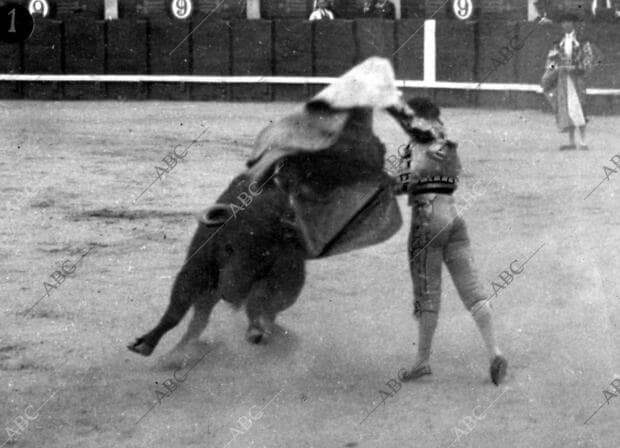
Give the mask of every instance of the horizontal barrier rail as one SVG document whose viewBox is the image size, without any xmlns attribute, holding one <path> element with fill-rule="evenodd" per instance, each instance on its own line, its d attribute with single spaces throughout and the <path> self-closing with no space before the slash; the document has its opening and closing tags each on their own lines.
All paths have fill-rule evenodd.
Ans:
<svg viewBox="0 0 620 448">
<path fill-rule="evenodd" d="M 221 84 L 287 84 L 296 85 L 319 84 L 329 84 L 338 78 L 330 77 L 271 76 L 213 76 L 191 75 L 160 75 L 154 74 L 126 75 L 104 74 L 0 74 L 0 81 L 13 82 L 125 82 L 132 83 L 147 82 Z M 457 82 L 410 80 L 396 80 L 398 86 L 408 88 L 502 91 L 518 91 L 542 93 L 541 86 L 534 84 Z M 620 95 L 620 89 L 588 88 L 587 95 Z"/>
</svg>

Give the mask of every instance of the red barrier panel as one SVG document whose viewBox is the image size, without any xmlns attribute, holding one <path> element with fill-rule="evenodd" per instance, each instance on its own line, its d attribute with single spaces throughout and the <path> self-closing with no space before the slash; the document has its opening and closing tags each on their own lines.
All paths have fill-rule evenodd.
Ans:
<svg viewBox="0 0 620 448">
<path fill-rule="evenodd" d="M 499 21 L 480 21 L 478 25 L 478 45 L 476 54 L 477 64 L 477 72 L 476 81 L 490 83 L 514 83 L 517 76 L 517 54 L 521 46 L 519 35 L 518 25 Z M 479 105 L 484 106 L 505 107 L 514 105 L 511 92 L 490 92 L 480 91 L 478 95 Z"/>
<path fill-rule="evenodd" d="M 19 43 L 8 44 L 4 43 L 0 43 L 0 73 L 17 74 L 22 73 L 22 45 Z M 5 99 L 10 99 L 21 98 L 23 94 L 21 86 L 16 82 L 2 82 L 0 85 L 0 98 Z"/>
<path fill-rule="evenodd" d="M 147 22 L 127 19 L 122 19 L 107 22 L 106 73 L 117 74 L 143 74 L 148 73 L 147 44 Z M 108 98 L 121 99 L 131 98 L 138 99 L 146 98 L 146 87 L 141 83 L 106 83 L 107 93 Z"/>
<path fill-rule="evenodd" d="M 299 21 L 277 20 L 274 24 L 274 74 L 281 76 L 312 76 L 312 23 L 308 21 Z M 273 85 L 276 100 L 293 100 L 298 101 L 306 99 L 311 93 L 305 85 Z"/>
<path fill-rule="evenodd" d="M 372 18 L 370 19 L 360 19 L 356 20 L 355 31 L 356 44 L 358 50 L 356 56 L 358 62 L 362 61 L 371 56 L 381 56 L 392 60 L 392 54 L 395 49 L 395 43 L 394 36 L 395 28 L 394 21 L 381 19 Z"/>
<path fill-rule="evenodd" d="M 424 20 L 412 19 L 407 20 L 401 20 L 396 22 L 396 27 L 395 52 L 394 59 L 396 74 L 398 79 L 420 80 L 423 79 L 424 65 Z"/>
<path fill-rule="evenodd" d="M 243 76 L 258 75 L 273 75 L 272 50 L 272 22 L 263 20 L 253 20 L 249 21 L 232 21 L 232 35 L 233 75 Z M 271 87 L 266 84 L 232 85 L 232 98 L 238 100 L 268 100 L 272 99 Z"/>
<path fill-rule="evenodd" d="M 475 34 L 475 25 L 454 21 L 442 20 L 436 22 L 436 75 L 438 81 L 473 82 L 475 78 L 474 74 L 476 61 Z"/>
<path fill-rule="evenodd" d="M 336 20 L 326 21 L 322 20 L 315 23 L 313 37 L 315 53 L 314 68 L 314 74 L 317 76 L 338 76 L 351 68 L 354 63 L 356 55 L 356 48 L 353 30 L 354 22 L 346 20 Z"/>
<path fill-rule="evenodd" d="M 149 50 L 150 72 L 154 74 L 190 74 L 190 49 L 190 22 L 177 20 L 164 17 L 153 18 L 149 23 Z M 164 99 L 187 100 L 189 96 L 189 90 L 184 83 L 173 84 L 169 83 L 152 83 L 149 87 L 149 99 Z"/>
<path fill-rule="evenodd" d="M 232 63 L 231 44 L 231 29 L 228 23 L 223 21 L 208 19 L 198 26 L 206 16 L 202 13 L 193 18 L 193 73 L 197 75 L 230 75 Z M 229 87 L 225 85 L 203 85 L 197 84 L 191 86 L 191 99 L 206 100 L 227 100 L 229 96 Z"/>
<path fill-rule="evenodd" d="M 597 23 L 585 37 L 600 51 L 602 57 L 586 81 L 588 87 L 601 88 L 620 88 L 620 51 L 619 47 L 620 37 L 620 27 L 618 24 L 604 23 Z M 618 113 L 620 110 L 620 100 L 616 97 L 589 96 L 587 106 L 588 113 L 593 114 L 603 114 Z"/>
<path fill-rule="evenodd" d="M 95 20 L 91 18 L 77 16 L 64 21 L 65 43 L 64 53 L 65 57 L 64 72 L 68 74 L 103 74 L 105 70 L 104 64 L 105 50 L 104 22 Z M 78 83 L 66 82 L 64 86 L 64 97 L 68 99 L 95 99 L 103 97 L 105 88 L 99 83 Z"/>
<path fill-rule="evenodd" d="M 34 32 L 30 38 L 24 44 L 24 72 L 30 74 L 42 73 L 49 74 L 62 74 L 62 22 L 58 21 L 43 19 L 36 19 Z M 25 83 L 24 88 L 26 98 L 45 99 L 60 99 L 62 95 L 62 88 L 58 83 L 42 82 Z"/>
<path fill-rule="evenodd" d="M 544 70 L 544 66 L 548 51 L 551 49 L 553 42 L 561 36 L 561 28 L 557 25 L 542 25 L 534 23 L 522 23 L 519 27 L 519 45 L 522 47 L 517 51 L 516 78 L 513 82 L 539 84 Z"/>
<path fill-rule="evenodd" d="M 616 96 L 612 97 L 610 97 L 609 104 L 609 109 L 607 110 L 607 114 L 609 114 L 620 115 L 620 97 Z"/>
<path fill-rule="evenodd" d="M 592 73 L 588 83 L 590 87 L 620 88 L 620 25 L 616 24 L 599 23 L 592 31 L 590 38 L 592 42 L 602 54 L 602 59 Z"/>
<path fill-rule="evenodd" d="M 436 22 L 436 79 L 440 81 L 471 82 L 475 80 L 476 60 L 476 25 L 453 20 L 441 20 Z M 441 105 L 447 107 L 469 105 L 474 104 L 477 93 L 457 90 L 440 90 L 433 93 L 433 98 Z"/>
<path fill-rule="evenodd" d="M 531 84 L 539 84 L 544 70 L 544 66 L 548 52 L 551 48 L 554 40 L 561 36 L 561 30 L 559 25 L 528 23 L 521 23 L 519 26 L 519 41 L 516 45 L 520 47 L 516 55 L 516 77 L 512 82 Z M 532 93 L 528 94 L 513 95 L 515 98 L 515 106 L 519 108 L 533 108 L 545 110 L 550 110 L 548 103 L 542 94 Z"/>
<path fill-rule="evenodd" d="M 477 63 L 478 67 L 476 80 L 480 82 L 495 82 L 502 83 L 513 82 L 516 78 L 516 55 L 521 47 L 518 26 L 504 22 L 485 22 L 483 21 L 478 23 L 478 40 Z"/>
</svg>

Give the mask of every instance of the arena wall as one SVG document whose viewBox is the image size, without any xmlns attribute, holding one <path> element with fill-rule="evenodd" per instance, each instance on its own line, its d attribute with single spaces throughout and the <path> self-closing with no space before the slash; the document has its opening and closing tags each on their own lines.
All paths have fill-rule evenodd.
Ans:
<svg viewBox="0 0 620 448">
<path fill-rule="evenodd" d="M 206 15 L 200 14 L 187 21 L 173 20 L 164 16 L 144 20 L 139 18 L 103 21 L 88 16 L 72 17 L 63 20 L 37 19 L 34 34 L 23 44 L 0 44 L 0 72 L 14 74 L 138 74 L 300 76 L 337 76 L 356 62 L 375 54 L 392 59 L 399 80 L 424 80 L 424 19 L 411 19 L 392 21 L 375 19 L 339 20 L 312 23 L 304 20 L 204 20 Z M 478 21 L 469 23 L 451 20 L 437 20 L 435 26 L 435 61 L 436 81 L 537 84 L 542 74 L 546 50 L 561 33 L 558 26 L 509 21 Z M 0 98 L 86 99 L 109 98 L 195 100 L 302 100 L 321 86 L 314 85 L 250 84 L 241 85 L 170 83 L 142 83 L 28 82 L 4 81 L 0 84 Z M 533 92 L 433 89 L 420 89 L 416 92 L 430 95 L 445 105 L 515 108 L 522 107 L 547 107 L 541 95 Z M 615 58 L 620 52 L 620 26 L 601 23 L 589 35 L 608 58 L 596 69 L 590 82 L 591 87 L 620 89 Z M 618 111 L 618 96 L 591 96 L 593 112 Z"/>
<path fill-rule="evenodd" d="M 247 18 L 245 0 L 121 0 L 117 0 L 119 18 L 131 18 L 135 17 L 150 18 L 168 14 L 172 4 L 183 5 L 191 1 L 193 14 L 210 14 L 215 18 L 228 20 Z M 528 4 L 534 0 L 468 0 L 476 11 L 475 16 L 489 19 L 512 20 L 527 20 Z M 291 18 L 306 19 L 311 13 L 315 0 L 260 0 L 260 17 L 267 20 Z M 104 19 L 105 0 L 39 0 L 47 2 L 50 10 L 48 17 L 61 20 L 76 14 L 87 15 L 96 19 Z M 428 18 L 443 19 L 455 17 L 453 2 L 444 0 L 400 0 L 401 18 Z M 364 0 L 329 0 L 337 18 L 344 19 L 361 18 Z M 587 15 L 591 0 L 554 0 L 555 9 L 570 9 Z M 9 0 L 12 2 L 26 5 L 34 0 Z"/>
</svg>

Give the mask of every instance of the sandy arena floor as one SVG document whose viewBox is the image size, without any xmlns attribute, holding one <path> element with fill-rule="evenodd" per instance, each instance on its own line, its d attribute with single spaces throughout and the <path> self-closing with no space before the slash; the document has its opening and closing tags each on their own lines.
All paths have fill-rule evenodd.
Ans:
<svg viewBox="0 0 620 448">
<path fill-rule="evenodd" d="M 442 309 L 432 357 L 433 375 L 417 383 L 398 384 L 390 381 L 415 358 L 417 331 L 412 315 L 412 291 L 405 250 L 410 214 L 404 198 L 399 199 L 406 223 L 397 235 L 383 245 L 308 264 L 308 282 L 297 304 L 282 314 L 279 321 L 288 331 L 264 346 L 251 346 L 244 340 L 245 316 L 219 303 L 203 339 L 210 352 L 193 370 L 176 373 L 185 380 L 174 391 L 163 395 L 175 372 L 158 367 L 157 358 L 171 349 L 185 329 L 186 321 L 166 336 L 150 359 L 131 354 L 124 346 L 156 323 L 166 306 L 173 277 L 181 265 L 196 224 L 192 214 L 208 206 L 240 170 L 261 127 L 299 107 L 293 103 L 17 102 L 0 102 L 0 207 L 0 277 L 0 443 L 7 447 L 212 447 L 216 448 L 327 447 L 591 447 L 610 448 L 620 446 L 620 398 L 602 392 L 620 372 L 620 214 L 620 169 L 606 180 L 603 166 L 614 168 L 609 158 L 620 153 L 618 117 L 594 117 L 589 127 L 590 152 L 559 152 L 565 136 L 556 133 L 552 116 L 537 112 L 445 109 L 444 120 L 459 149 L 465 171 L 457 196 L 465 211 L 480 276 L 488 291 L 513 260 L 523 261 L 536 252 L 521 273 L 493 299 L 498 337 L 510 364 L 506 384 L 495 388 L 488 378 L 488 360 L 474 324 L 445 272 Z M 156 178 L 155 167 L 168 152 L 197 138 L 185 159 L 135 200 Z M 387 116 L 380 114 L 375 125 L 392 153 L 406 137 Z M 51 278 L 55 270 L 69 270 L 76 269 L 61 285 Z M 476 182 L 492 181 L 487 189 L 475 189 Z M 465 205 L 466 194 L 475 194 L 477 199 Z"/>
</svg>

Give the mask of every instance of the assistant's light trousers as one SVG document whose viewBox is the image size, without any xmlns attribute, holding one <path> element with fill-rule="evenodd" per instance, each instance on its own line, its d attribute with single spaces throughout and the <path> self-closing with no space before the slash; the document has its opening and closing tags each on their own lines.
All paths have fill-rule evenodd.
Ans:
<svg viewBox="0 0 620 448">
<path fill-rule="evenodd" d="M 442 263 L 446 265 L 464 305 L 470 311 L 479 302 L 485 299 L 473 262 L 473 257 L 465 222 L 457 213 L 453 196 L 445 194 L 426 193 L 409 197 L 412 208 L 412 218 L 408 246 L 410 268 L 414 290 L 414 313 L 417 318 L 423 312 L 438 313 L 440 308 Z"/>
</svg>

